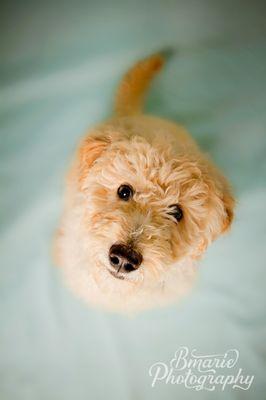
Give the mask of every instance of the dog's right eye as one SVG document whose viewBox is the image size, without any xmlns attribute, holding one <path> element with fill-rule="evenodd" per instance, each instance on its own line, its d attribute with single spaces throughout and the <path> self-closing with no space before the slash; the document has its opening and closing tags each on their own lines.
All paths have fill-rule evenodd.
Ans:
<svg viewBox="0 0 266 400">
<path fill-rule="evenodd" d="M 131 186 L 127 185 L 122 185 L 118 188 L 117 193 L 118 197 L 122 200 L 124 201 L 128 201 L 133 195 L 133 190 Z"/>
</svg>

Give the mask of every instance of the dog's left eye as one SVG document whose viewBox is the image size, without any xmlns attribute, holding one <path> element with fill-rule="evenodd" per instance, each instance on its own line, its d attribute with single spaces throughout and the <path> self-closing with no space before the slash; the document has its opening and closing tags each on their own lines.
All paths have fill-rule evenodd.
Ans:
<svg viewBox="0 0 266 400">
<path fill-rule="evenodd" d="M 174 205 L 171 205 L 170 208 L 170 212 L 169 210 L 168 214 L 173 216 L 178 222 L 183 218 L 183 212 L 181 208 L 178 204 Z"/>
<path fill-rule="evenodd" d="M 133 195 L 133 190 L 131 186 L 127 185 L 122 185 L 118 188 L 117 193 L 118 197 L 122 200 L 124 201 L 128 201 Z"/>
</svg>

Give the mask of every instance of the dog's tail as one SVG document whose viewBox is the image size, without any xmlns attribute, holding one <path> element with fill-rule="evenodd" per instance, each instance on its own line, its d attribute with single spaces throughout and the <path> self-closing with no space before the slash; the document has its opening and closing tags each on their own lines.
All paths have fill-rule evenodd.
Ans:
<svg viewBox="0 0 266 400">
<path fill-rule="evenodd" d="M 137 63 L 127 72 L 119 85 L 115 100 L 115 114 L 118 116 L 127 116 L 141 113 L 143 106 L 145 94 L 152 79 L 161 69 L 165 62 L 174 52 L 172 49 L 165 49 L 142 60 Z"/>
</svg>

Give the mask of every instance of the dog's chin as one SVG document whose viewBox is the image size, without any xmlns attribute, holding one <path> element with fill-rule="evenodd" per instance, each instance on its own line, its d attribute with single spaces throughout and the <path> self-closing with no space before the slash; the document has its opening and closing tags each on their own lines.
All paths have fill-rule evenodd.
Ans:
<svg viewBox="0 0 266 400">
<path fill-rule="evenodd" d="M 137 272 L 133 272 L 129 273 L 131 274 L 118 272 L 112 269 L 107 268 L 107 270 L 112 280 L 114 279 L 120 281 L 124 281 L 126 285 L 126 283 L 138 283 L 141 279 L 141 277 L 139 273 Z"/>
<path fill-rule="evenodd" d="M 102 292 L 107 294 L 109 292 L 113 293 L 113 291 L 124 292 L 130 291 L 134 289 L 141 279 L 140 275 L 137 271 L 129 273 L 118 272 L 110 266 L 108 262 L 104 259 L 98 257 L 94 259 L 95 267 L 90 270 L 90 275 L 98 288 Z"/>
<path fill-rule="evenodd" d="M 108 269 L 108 271 L 113 277 L 117 279 L 124 280 L 126 279 L 125 275 L 118 273 L 112 270 Z"/>
</svg>

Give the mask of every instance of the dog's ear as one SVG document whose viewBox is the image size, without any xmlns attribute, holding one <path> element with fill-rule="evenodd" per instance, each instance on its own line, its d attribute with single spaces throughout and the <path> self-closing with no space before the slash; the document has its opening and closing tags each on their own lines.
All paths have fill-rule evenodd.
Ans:
<svg viewBox="0 0 266 400">
<path fill-rule="evenodd" d="M 216 238 L 221 234 L 226 233 L 230 228 L 234 218 L 235 199 L 232 194 L 231 189 L 228 183 L 224 177 L 220 175 L 219 180 L 216 184 L 218 185 L 218 189 L 216 189 L 213 204 L 217 214 L 217 224 L 213 224 L 213 235 L 212 239 Z"/>
<path fill-rule="evenodd" d="M 87 137 L 82 141 L 80 146 L 78 150 L 78 158 L 79 180 L 81 182 L 83 182 L 93 164 L 102 154 L 106 150 L 108 146 L 111 142 L 111 138 L 107 136 L 90 136 L 92 137 Z"/>
<path fill-rule="evenodd" d="M 235 200 L 232 195 L 230 190 L 226 184 L 223 192 L 218 195 L 216 193 L 213 197 L 211 194 L 212 200 L 211 205 L 209 209 L 209 214 L 210 218 L 207 222 L 207 236 L 203 235 L 198 245 L 194 250 L 192 257 L 196 259 L 199 259 L 205 251 L 209 243 L 211 242 L 227 231 L 228 231 L 233 221 L 234 215 Z"/>
<path fill-rule="evenodd" d="M 221 233 L 228 231 L 233 221 L 234 217 L 235 200 L 232 195 L 230 189 L 227 187 L 225 187 L 223 196 L 222 200 L 224 205 L 225 215 L 222 227 L 222 229 Z"/>
<path fill-rule="evenodd" d="M 234 215 L 235 201 L 230 185 L 224 175 L 215 167 L 211 163 L 207 161 L 208 170 L 208 175 L 212 178 L 212 182 L 209 182 L 209 190 L 210 188 L 209 196 L 213 199 L 212 204 L 216 210 L 218 224 L 214 224 L 215 228 L 213 230 L 213 239 L 214 239 L 221 234 L 228 231 L 233 221 Z"/>
</svg>

